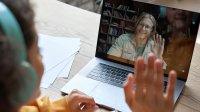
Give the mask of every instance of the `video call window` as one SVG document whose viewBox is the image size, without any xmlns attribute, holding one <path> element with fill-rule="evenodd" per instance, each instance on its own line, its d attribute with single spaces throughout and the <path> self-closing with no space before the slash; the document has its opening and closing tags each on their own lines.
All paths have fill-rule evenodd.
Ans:
<svg viewBox="0 0 200 112">
<path fill-rule="evenodd" d="M 186 79 L 189 69 L 192 57 L 194 47 L 197 35 L 198 28 L 199 22 L 199 14 L 194 12 L 187 11 L 173 8 L 150 4 L 140 2 L 131 0 L 105 0 L 102 10 L 97 47 L 97 51 L 96 55 L 99 57 L 130 65 L 134 65 L 134 61 L 135 61 L 137 57 L 142 56 L 146 59 L 148 54 L 152 53 L 159 59 L 163 60 L 163 68 L 166 75 L 170 70 L 175 69 L 180 79 Z"/>
</svg>

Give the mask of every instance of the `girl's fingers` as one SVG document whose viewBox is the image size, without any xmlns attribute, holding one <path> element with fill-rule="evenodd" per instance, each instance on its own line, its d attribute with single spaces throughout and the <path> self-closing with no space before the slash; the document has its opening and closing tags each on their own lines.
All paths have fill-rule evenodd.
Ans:
<svg viewBox="0 0 200 112">
<path fill-rule="evenodd" d="M 171 102 L 172 100 L 173 102 L 175 88 L 176 82 L 176 72 L 174 71 L 170 71 L 169 75 L 169 79 L 167 87 L 167 91 L 166 96 L 167 94 L 167 100 Z"/>
<path fill-rule="evenodd" d="M 91 97 L 82 92 L 78 90 L 73 90 L 70 94 L 69 96 L 71 100 L 71 104 L 75 105 L 80 103 L 83 104 L 92 105 L 96 105 L 96 104 L 93 97 Z"/>
<path fill-rule="evenodd" d="M 153 90 L 154 92 L 153 88 L 154 89 L 153 85 L 154 79 L 155 74 L 153 73 L 155 73 L 154 68 L 154 66 L 155 58 L 153 54 L 150 54 L 148 57 L 147 68 L 148 69 L 144 71 L 146 71 L 145 74 L 145 80 L 144 78 L 146 91 L 147 100 L 151 101 L 154 96 L 153 95 Z"/>
<path fill-rule="evenodd" d="M 95 106 L 87 107 L 86 106 L 83 108 L 78 111 L 85 112 L 94 112 L 100 108 L 96 105 Z"/>
<path fill-rule="evenodd" d="M 135 80 L 134 79 L 133 74 L 129 74 L 128 77 L 123 86 L 124 87 L 125 99 L 128 105 L 131 106 L 132 102 L 134 102 L 134 94 L 135 92 L 133 90 L 133 84 L 135 84 Z"/>
<path fill-rule="evenodd" d="M 162 63 L 161 60 L 156 60 L 155 63 L 154 67 L 155 66 L 156 79 L 155 80 L 155 87 L 154 85 L 155 89 L 155 93 L 157 98 L 156 99 L 158 100 L 163 98 L 164 86 L 164 82 L 163 84 L 164 79 L 162 67 Z"/>
<path fill-rule="evenodd" d="M 144 79 L 144 69 L 145 71 L 144 59 L 141 57 L 139 57 L 136 61 L 136 63 L 135 68 L 136 66 L 135 70 L 135 74 L 136 80 L 135 78 L 136 84 L 135 96 L 136 100 L 141 100 L 143 97 L 143 93 L 144 81 L 143 83 Z"/>
</svg>

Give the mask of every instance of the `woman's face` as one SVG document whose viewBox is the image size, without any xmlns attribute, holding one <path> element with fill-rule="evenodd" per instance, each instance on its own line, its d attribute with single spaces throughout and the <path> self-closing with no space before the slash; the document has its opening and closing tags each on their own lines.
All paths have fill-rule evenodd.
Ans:
<svg viewBox="0 0 200 112">
<path fill-rule="evenodd" d="M 44 71 L 44 67 L 42 61 L 42 55 L 41 57 L 40 52 L 38 46 L 38 38 L 37 36 L 33 44 L 29 50 L 28 53 L 28 57 L 31 64 L 34 68 L 35 69 L 38 76 L 37 88 L 36 89 L 34 95 L 29 102 L 30 102 L 36 98 L 40 95 L 40 84 L 42 76 Z"/>
<path fill-rule="evenodd" d="M 153 26 L 153 21 L 152 23 L 151 19 L 147 18 L 143 18 L 139 23 L 136 28 L 136 37 L 142 38 L 146 38 L 150 37 L 152 32 Z"/>
</svg>

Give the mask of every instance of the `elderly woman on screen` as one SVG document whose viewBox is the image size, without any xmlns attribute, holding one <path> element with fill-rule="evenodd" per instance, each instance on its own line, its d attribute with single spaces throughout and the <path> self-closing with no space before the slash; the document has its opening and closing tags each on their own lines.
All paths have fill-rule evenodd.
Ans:
<svg viewBox="0 0 200 112">
<path fill-rule="evenodd" d="M 135 61 L 137 57 L 142 56 L 143 56 L 146 61 L 148 54 L 153 53 L 157 58 L 162 59 L 162 55 L 164 50 L 164 40 L 160 35 L 156 34 L 156 21 L 154 17 L 150 14 L 146 13 L 142 13 L 138 18 L 135 24 L 134 31 L 136 32 L 133 34 L 123 34 L 118 37 L 107 53 L 108 54 L 114 56 L 119 57 L 133 61 Z"/>
</svg>

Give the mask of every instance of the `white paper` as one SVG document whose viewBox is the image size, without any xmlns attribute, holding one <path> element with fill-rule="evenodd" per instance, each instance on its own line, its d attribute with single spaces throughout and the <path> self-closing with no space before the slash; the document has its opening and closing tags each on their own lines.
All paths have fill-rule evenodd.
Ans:
<svg viewBox="0 0 200 112">
<path fill-rule="evenodd" d="M 68 73 L 70 72 L 71 66 L 73 62 L 74 57 L 75 59 L 75 54 L 65 60 L 61 63 L 57 65 L 57 66 L 50 70 L 45 73 L 44 74 L 42 79 L 42 83 L 45 83 L 52 84 L 57 77 L 68 77 L 69 74 Z M 61 74 L 63 75 L 60 75 Z"/>
<path fill-rule="evenodd" d="M 56 66 L 52 69 L 44 73 L 43 78 L 42 76 L 42 81 L 40 82 L 52 84 L 58 75 L 59 75 L 60 71 L 62 71 L 62 70 L 65 66 L 67 63 L 66 61 L 65 61 L 61 63 Z"/>
<path fill-rule="evenodd" d="M 75 53 L 80 49 L 80 38 L 74 38 L 58 37 L 54 37 L 46 35 L 40 34 L 39 37 L 39 46 L 41 49 L 41 54 L 43 57 L 43 62 L 45 66 L 45 72 L 46 72 L 53 68 L 59 63 L 63 61 L 66 57 L 69 57 Z"/>
<path fill-rule="evenodd" d="M 73 56 L 70 58 L 69 57 L 70 60 L 69 61 L 65 66 L 63 70 L 62 69 L 58 76 L 59 77 L 68 78 L 70 70 L 72 66 L 73 62 L 75 58 L 75 55 Z"/>
<path fill-rule="evenodd" d="M 41 81 L 40 87 L 45 88 L 45 89 L 49 87 L 51 84 L 47 83 L 42 83 Z"/>
<path fill-rule="evenodd" d="M 44 69 L 44 74 L 41 81 L 41 86 L 39 87 L 47 88 L 53 83 L 58 76 L 63 77 L 68 77 L 70 70 L 74 60 L 75 56 L 80 48 L 80 39 L 78 38 L 74 38 L 58 37 L 54 37 L 46 35 L 40 34 L 39 37 L 39 45 L 41 49 L 41 55 L 43 56 L 43 60 L 45 71 Z M 59 75 L 60 74 L 62 75 Z"/>
</svg>

